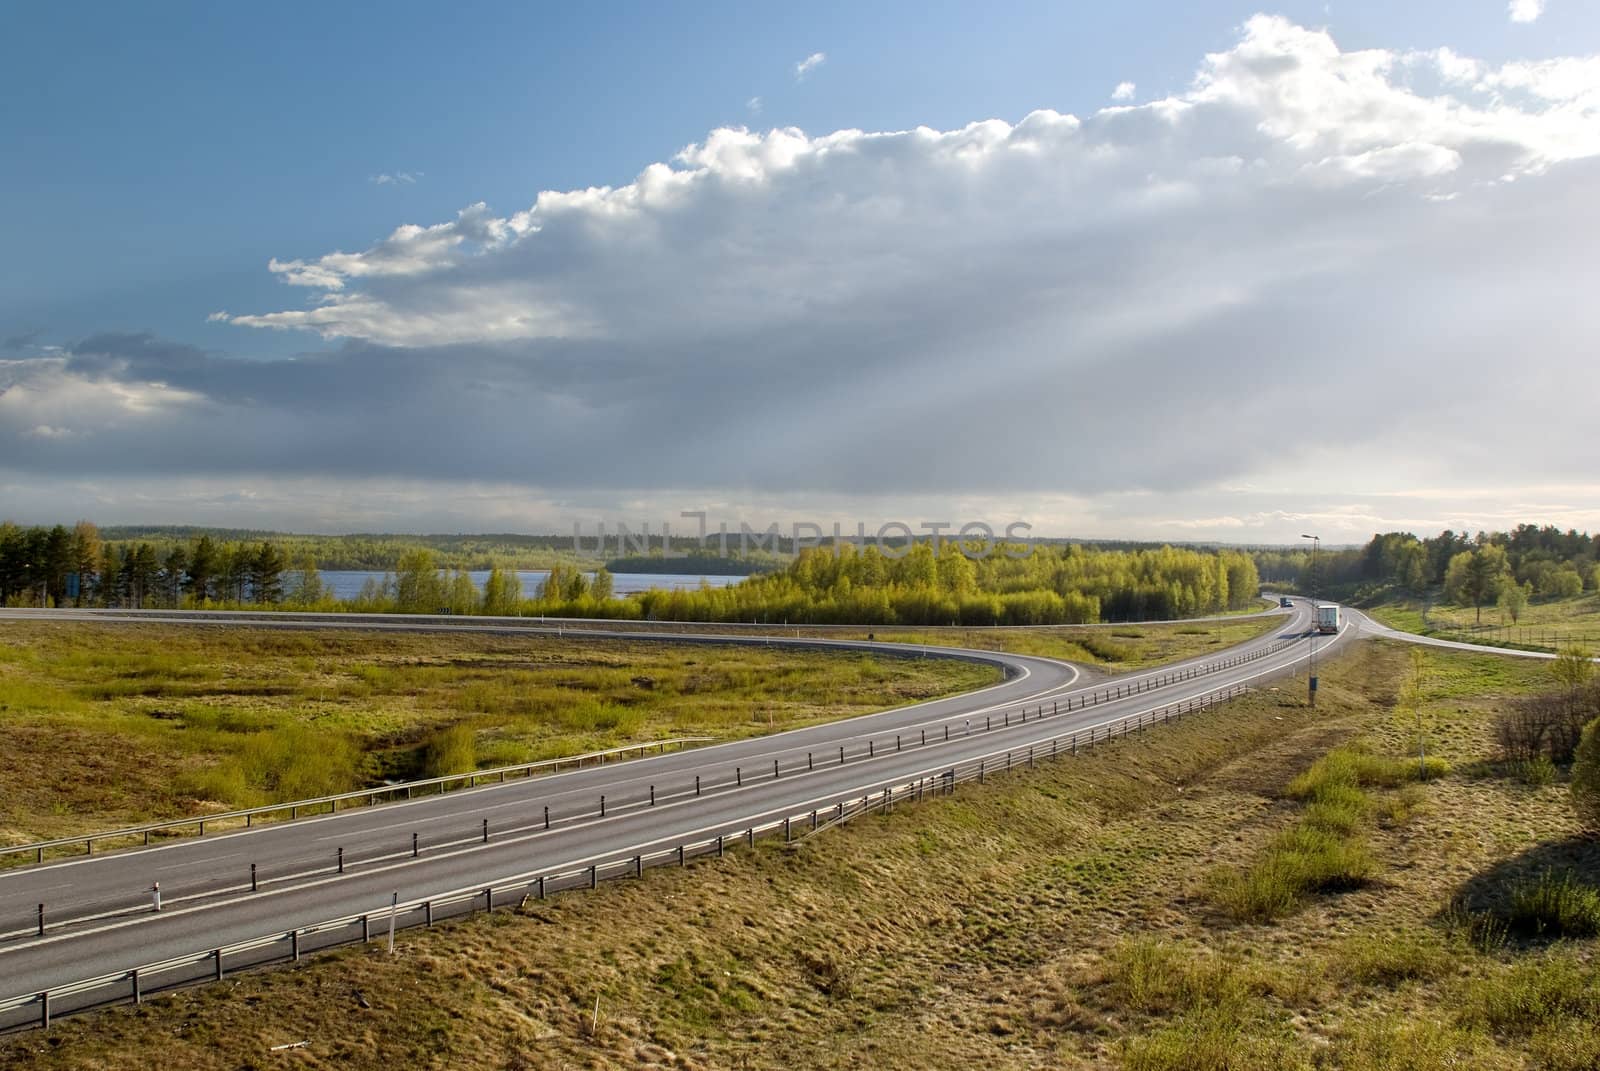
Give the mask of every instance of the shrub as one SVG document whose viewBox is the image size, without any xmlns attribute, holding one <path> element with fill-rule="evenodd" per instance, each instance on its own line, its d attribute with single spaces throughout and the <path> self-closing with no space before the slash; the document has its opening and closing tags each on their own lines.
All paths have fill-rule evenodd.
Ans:
<svg viewBox="0 0 1600 1071">
<path fill-rule="evenodd" d="M 1581 823 L 1590 831 L 1600 831 L 1600 717 L 1586 725 L 1576 750 L 1572 773 L 1571 790 L 1573 806 Z"/>
<path fill-rule="evenodd" d="M 1527 697 L 1514 702 L 1496 716 L 1495 729 L 1497 742 L 1505 759 L 1526 760 L 1544 756 L 1557 763 L 1565 763 L 1572 760 L 1585 724 L 1600 716 L 1600 687 L 1592 684 L 1585 687 Z"/>
<path fill-rule="evenodd" d="M 469 772 L 477 768 L 477 755 L 476 734 L 470 725 L 458 723 L 438 731 L 430 736 L 423 748 L 422 777 L 429 778 Z"/>
<path fill-rule="evenodd" d="M 1546 871 L 1537 878 L 1521 880 L 1510 888 L 1503 917 L 1513 932 L 1532 936 L 1555 937 L 1589 937 L 1600 934 L 1600 893 L 1592 887 L 1576 882 L 1569 871 L 1558 875 Z"/>
<path fill-rule="evenodd" d="M 1555 782 L 1557 774 L 1556 768 L 1547 756 L 1540 755 L 1535 758 L 1513 761 L 1507 770 L 1513 778 L 1533 787 L 1545 787 Z"/>
</svg>

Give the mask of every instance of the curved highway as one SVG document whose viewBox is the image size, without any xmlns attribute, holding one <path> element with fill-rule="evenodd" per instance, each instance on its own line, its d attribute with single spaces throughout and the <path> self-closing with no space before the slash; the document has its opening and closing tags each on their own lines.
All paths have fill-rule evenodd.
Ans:
<svg viewBox="0 0 1600 1071">
<path fill-rule="evenodd" d="M 583 630 L 585 639 L 771 645 L 959 658 L 999 665 L 1007 679 L 976 692 L 791 731 L 647 758 L 114 853 L 100 854 L 0 873 L 0 1004 L 86 979 L 387 907 L 395 896 L 404 901 L 500 882 L 539 869 L 556 872 L 718 835 L 736 836 L 764 820 L 833 807 L 978 757 L 1031 744 L 1292 672 L 1305 662 L 1314 642 L 1318 655 L 1349 639 L 1354 627 L 1332 638 L 1312 634 L 1310 603 L 1297 599 L 1280 628 L 1224 651 L 1088 685 L 1067 662 L 992 652 L 838 640 L 596 630 Z M 3 612 L 2 617 L 264 627 L 475 631 L 552 636 L 559 628 L 510 619 L 374 619 L 372 615 L 204 614 L 59 610 Z M 41 937 L 36 926 L 41 903 L 49 923 Z M 159 881 L 163 906 L 156 912 L 151 888 Z"/>
</svg>

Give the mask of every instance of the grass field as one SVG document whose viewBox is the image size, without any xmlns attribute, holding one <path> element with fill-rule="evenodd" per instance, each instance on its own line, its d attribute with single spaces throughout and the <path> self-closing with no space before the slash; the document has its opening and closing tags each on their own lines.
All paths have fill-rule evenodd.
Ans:
<svg viewBox="0 0 1600 1071">
<path fill-rule="evenodd" d="M 724 646 L 684 646 L 461 635 L 28 623 L 0 624 L 0 718 L 6 738 L 0 753 L 0 842 L 17 843 L 154 819 L 338 792 L 398 777 L 427 776 L 570 754 L 675 735 L 746 736 L 884 708 L 996 682 L 998 670 L 966 663 Z"/>
<path fill-rule="evenodd" d="M 1600 845 L 1577 837 L 1562 782 L 1528 783 L 1492 760 L 1488 718 L 1507 697 L 1546 685 L 1541 666 L 1446 652 L 1429 655 L 1420 718 L 1434 762 L 1425 781 L 1409 776 L 1419 718 L 1397 705 L 1412 668 L 1406 650 L 1370 642 L 1325 665 L 1320 707 L 1309 711 L 1291 682 L 1196 719 L 852 825 L 789 850 L 775 844 L 426 933 L 404 933 L 393 958 L 372 946 L 94 1016 L 0 1042 L 0 1064 L 14 1068 L 309 1067 L 993 1068 L 1276 1069 L 1594 1068 L 1600 1060 L 1600 969 L 1592 936 L 1558 941 L 1513 922 L 1560 900 L 1576 920 L 1600 871 Z M 1302 890 L 1268 921 L 1254 921 L 1225 895 L 1230 881 L 1256 870 L 1307 824 L 1331 831 L 1362 863 L 1346 880 Z M 1570 895 L 1540 875 L 1565 874 Z"/>
</svg>

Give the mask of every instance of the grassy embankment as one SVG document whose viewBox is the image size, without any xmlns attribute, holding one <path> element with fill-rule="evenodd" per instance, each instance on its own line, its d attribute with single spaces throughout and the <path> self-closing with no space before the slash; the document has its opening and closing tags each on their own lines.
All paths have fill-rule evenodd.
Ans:
<svg viewBox="0 0 1600 1071">
<path fill-rule="evenodd" d="M 1572 643 L 1600 651 L 1600 593 L 1590 593 L 1571 598 L 1535 599 L 1528 604 L 1514 625 L 1495 604 L 1483 606 L 1481 625 L 1473 608 L 1411 598 L 1385 602 L 1366 611 L 1392 628 L 1460 641 L 1550 651 Z"/>
<path fill-rule="evenodd" d="M 427 776 L 576 753 L 680 734 L 735 738 L 876 710 L 996 682 L 997 670 L 967 663 L 756 648 L 619 643 L 474 635 L 238 630 L 10 622 L 0 626 L 0 841 L 15 843 L 138 822 L 349 790 L 397 777 Z"/>
<path fill-rule="evenodd" d="M 1584 931 L 1583 885 L 1600 874 L 1600 846 L 1576 837 L 1563 784 L 1525 785 L 1491 762 L 1490 715 L 1507 696 L 1545 686 L 1542 667 L 1450 652 L 1432 655 L 1420 710 L 1433 754 L 1445 761 L 1425 783 L 1411 781 L 1416 715 L 1399 703 L 1411 665 L 1404 650 L 1367 643 L 1326 666 L 1320 708 L 1310 712 L 1292 689 L 1264 692 L 1208 715 L 854 825 L 788 851 L 776 844 L 497 915 L 402 937 L 396 956 L 361 948 L 76 1021 L 0 1043 L 0 1062 L 17 1068 L 246 1067 L 906 1067 L 1210 1069 L 1591 1068 L 1600 1058 L 1600 976 L 1592 937 L 1559 944 L 1527 925 L 1531 911 L 1548 923 L 1566 913 L 1574 937 Z M 1278 865 L 1293 893 L 1262 912 L 1232 892 L 1294 851 L 1296 831 L 1321 830 L 1343 854 L 1329 867 Z M 1575 869 L 1573 896 L 1538 875 Z M 1328 859 L 1316 846 L 1299 845 L 1303 863 Z"/>
</svg>

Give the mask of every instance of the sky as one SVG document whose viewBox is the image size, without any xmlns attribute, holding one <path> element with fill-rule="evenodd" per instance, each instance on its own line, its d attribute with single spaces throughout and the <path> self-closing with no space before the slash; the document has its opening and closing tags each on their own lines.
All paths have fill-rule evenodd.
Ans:
<svg viewBox="0 0 1600 1071">
<path fill-rule="evenodd" d="M 603 521 L 771 523 L 1030 522 L 1036 535 L 1239 542 L 1360 542 L 1376 531 L 1502 528 L 1524 521 L 1600 529 L 1600 446 L 1590 432 L 1600 283 L 1600 8 L 1587 0 L 1419 0 L 1409 3 L 1134 3 L 1100 4 L 521 5 L 310 5 L 39 5 L 11 10 L 0 59 L 0 476 L 0 517 L 22 522 L 181 523 L 319 531 L 565 531 Z"/>
</svg>

